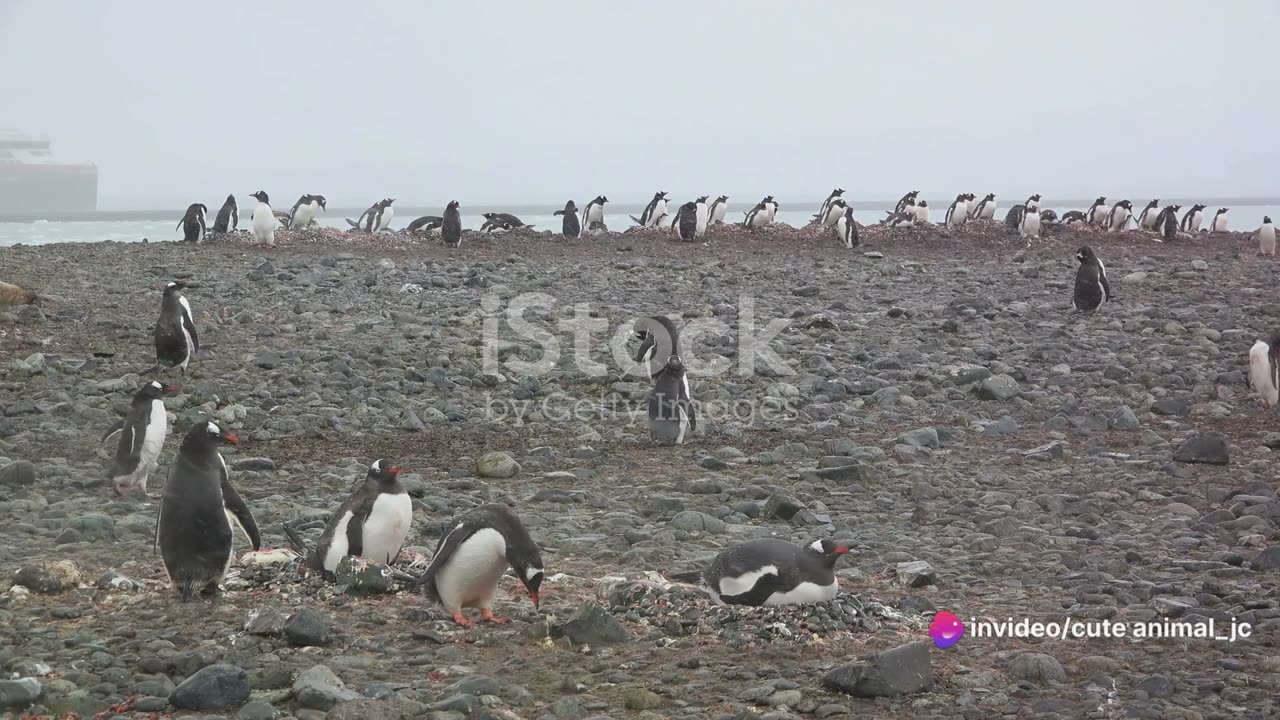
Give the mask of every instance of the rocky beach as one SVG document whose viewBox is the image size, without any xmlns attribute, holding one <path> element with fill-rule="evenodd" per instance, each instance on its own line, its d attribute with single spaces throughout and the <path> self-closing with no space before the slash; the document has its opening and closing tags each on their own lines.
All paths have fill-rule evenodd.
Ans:
<svg viewBox="0 0 1280 720">
<path fill-rule="evenodd" d="M 854 251 L 817 229 L 713 227 L 703 243 L 678 243 L 668 232 L 633 230 L 566 240 L 550 233 L 466 234 L 460 250 L 410 236 L 278 231 L 276 248 L 254 248 L 244 235 L 201 243 L 92 243 L 0 248 L 0 280 L 37 291 L 40 303 L 0 308 L 0 717 L 331 719 L 840 718 L 1267 718 L 1280 711 L 1280 423 L 1246 384 L 1248 348 L 1280 323 L 1276 258 L 1258 256 L 1248 233 L 1206 233 L 1161 244 L 1149 233 L 1053 227 L 1029 248 L 1000 223 L 975 222 L 958 229 L 865 227 Z M 541 547 L 547 575 L 536 611 L 513 576 L 503 578 L 496 610 L 513 622 L 465 629 L 379 568 L 349 563 L 334 585 L 298 573 L 282 529 L 286 523 L 313 539 L 375 457 L 403 466 L 416 513 L 402 567 L 420 572 L 451 517 L 487 502 L 510 502 Z M 140 494 L 112 497 L 106 474 L 114 448 L 99 439 L 152 376 L 174 383 L 169 440 L 147 490 L 158 496 L 183 432 L 210 417 L 241 436 L 223 455 L 263 535 L 264 552 L 241 554 L 220 598 L 180 604 L 152 547 L 158 501 Z M 829 536 L 852 548 L 836 567 L 842 593 L 830 604 L 761 608 L 715 606 L 700 588 L 670 582 L 670 573 L 700 568 L 729 544 L 769 534 L 802 543 Z M 689 324 L 687 359 L 701 427 L 680 447 L 651 446 L 644 417 L 649 380 L 626 373 L 610 343 L 638 317 L 661 313 Z M 184 277 L 203 348 L 189 370 L 148 375 L 162 286 Z M 970 619 L 1163 625 L 1240 634 L 1237 638 L 979 637 Z M 1091 316 L 1070 309 L 1078 246 L 1091 245 L 1105 263 L 1116 299 Z M 937 611 L 954 612 L 967 627 L 958 644 L 937 648 L 927 630 Z"/>
</svg>

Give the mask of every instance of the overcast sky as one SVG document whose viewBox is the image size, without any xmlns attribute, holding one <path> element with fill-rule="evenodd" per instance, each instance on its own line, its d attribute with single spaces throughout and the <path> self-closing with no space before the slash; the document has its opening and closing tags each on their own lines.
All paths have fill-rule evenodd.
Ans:
<svg viewBox="0 0 1280 720">
<path fill-rule="evenodd" d="M 387 195 L 407 204 L 583 202 L 601 192 L 616 201 L 645 200 L 659 187 L 678 196 L 726 193 L 748 203 L 769 192 L 783 199 L 819 199 L 837 184 L 853 199 L 895 198 L 912 188 L 929 197 L 993 191 L 1018 199 L 1037 190 L 1048 197 L 1276 195 L 1280 176 L 1279 3 L 1274 0 L 1005 2 L 932 0 L 891 3 L 663 0 L 636 2 L 418 2 L 95 0 L 0 0 L 0 125 L 49 135 L 58 157 L 99 163 L 100 207 L 152 209 L 267 190 L 278 207 L 306 192 L 322 193 L 339 206 L 361 206 Z"/>
</svg>

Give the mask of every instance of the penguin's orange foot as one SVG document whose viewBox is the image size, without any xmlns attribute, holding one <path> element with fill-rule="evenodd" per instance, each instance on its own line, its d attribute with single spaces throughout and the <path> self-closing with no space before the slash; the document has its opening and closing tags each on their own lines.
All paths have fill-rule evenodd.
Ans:
<svg viewBox="0 0 1280 720">
<path fill-rule="evenodd" d="M 453 619 L 456 624 L 463 627 L 473 627 L 476 623 L 471 621 L 459 611 L 453 614 Z"/>
<path fill-rule="evenodd" d="M 491 609 L 486 608 L 482 608 L 481 613 L 481 619 L 484 621 L 496 624 L 501 624 L 510 622 L 509 618 L 499 617 L 494 615 Z"/>
</svg>

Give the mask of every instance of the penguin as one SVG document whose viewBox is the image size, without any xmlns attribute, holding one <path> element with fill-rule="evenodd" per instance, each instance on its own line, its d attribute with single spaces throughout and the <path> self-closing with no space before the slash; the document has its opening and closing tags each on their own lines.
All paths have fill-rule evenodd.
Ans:
<svg viewBox="0 0 1280 720">
<path fill-rule="evenodd" d="M 442 220 L 442 236 L 447 247 L 460 248 L 462 241 L 462 221 L 458 201 L 454 200 L 449 202 L 444 212 Z"/>
<path fill-rule="evenodd" d="M 686 431 L 696 431 L 696 410 L 692 402 L 685 367 L 678 355 L 672 354 L 663 367 L 654 377 L 654 386 L 648 398 L 648 412 L 651 441 L 663 445 L 682 444 Z"/>
<path fill-rule="evenodd" d="M 837 222 L 844 214 L 848 206 L 843 197 L 834 197 L 829 204 L 824 207 L 823 215 L 819 218 L 820 227 L 825 228 L 834 227 Z"/>
<path fill-rule="evenodd" d="M 322 209 L 327 209 L 327 201 L 322 195 L 303 194 L 291 209 L 288 224 L 288 229 L 297 230 L 305 228 L 313 222 Z"/>
<path fill-rule="evenodd" d="M 854 209 L 850 207 L 846 207 L 845 212 L 837 221 L 835 229 L 837 235 L 847 249 L 852 249 L 860 243 L 857 224 L 854 218 Z"/>
<path fill-rule="evenodd" d="M 1060 221 L 1061 224 L 1068 225 L 1078 222 L 1083 223 L 1087 223 L 1087 218 L 1084 212 L 1075 210 L 1064 213 Z"/>
<path fill-rule="evenodd" d="M 178 367 L 183 373 L 199 349 L 199 339 L 194 323 L 190 304 L 182 291 L 186 286 L 185 280 L 167 283 L 163 292 L 160 316 L 154 328 L 154 341 L 158 367 Z"/>
<path fill-rule="evenodd" d="M 407 233 L 414 234 L 439 233 L 444 219 L 440 216 L 421 216 L 410 223 L 406 229 Z"/>
<path fill-rule="evenodd" d="M 309 548 L 293 528 L 286 525 L 285 530 L 294 549 L 305 556 L 304 567 L 321 572 L 326 579 L 332 579 L 341 560 L 347 556 L 361 557 L 380 564 L 391 565 L 399 555 L 412 523 L 412 502 L 398 475 L 403 470 L 384 459 L 377 459 L 370 465 L 365 479 L 337 509 L 314 547 Z"/>
<path fill-rule="evenodd" d="M 496 219 L 487 219 L 481 224 L 480 232 L 490 234 L 502 232 L 506 232 L 512 229 L 511 224 L 506 221 L 494 218 Z"/>
<path fill-rule="evenodd" d="M 681 206 L 677 211 L 671 226 L 677 237 L 686 242 L 693 241 L 698 235 L 698 227 L 699 215 L 697 202 L 691 201 Z"/>
<path fill-rule="evenodd" d="M 906 228 L 913 227 L 916 222 L 917 216 L 915 212 L 909 210 L 897 213 L 892 213 L 883 220 L 881 224 L 886 224 L 892 228 Z"/>
<path fill-rule="evenodd" d="M 700 196 L 695 202 L 695 237 L 703 237 L 709 224 L 709 209 L 707 204 L 708 196 Z"/>
<path fill-rule="evenodd" d="M 506 225 L 508 229 L 513 229 L 525 227 L 533 230 L 534 226 L 525 223 L 516 216 L 508 213 L 482 213 L 483 217 L 488 221 L 494 221 L 500 224 Z"/>
<path fill-rule="evenodd" d="M 481 620 L 494 623 L 505 623 L 507 619 L 495 616 L 492 611 L 493 598 L 500 579 L 508 567 L 512 569 L 528 593 L 536 610 L 539 603 L 539 591 L 545 575 L 540 550 L 517 515 L 508 506 L 494 503 L 480 506 L 450 521 L 448 530 L 437 546 L 431 564 L 415 584 L 430 600 L 443 606 L 459 626 L 475 625 L 462 613 L 465 607 L 479 607 Z"/>
<path fill-rule="evenodd" d="M 1215 233 L 1222 232 L 1228 232 L 1228 216 L 1229 208 L 1219 208 L 1215 214 L 1211 223 L 1210 230 Z"/>
<path fill-rule="evenodd" d="M 835 217 L 832 218 L 830 223 L 826 222 L 829 212 L 829 208 L 834 201 L 842 196 L 844 192 L 843 188 L 836 187 L 822 203 L 818 212 L 814 217 L 820 222 L 824 228 L 834 223 Z"/>
<path fill-rule="evenodd" d="M 1138 227 L 1143 230 L 1151 230 L 1155 228 L 1157 218 L 1159 214 L 1158 206 L 1159 204 L 1159 199 L 1152 199 L 1144 208 L 1139 217 L 1137 223 Z"/>
<path fill-rule="evenodd" d="M 1192 233 L 1198 233 L 1202 222 L 1203 212 L 1206 206 L 1202 204 L 1195 204 L 1183 215 L 1179 229 L 1185 232 Z"/>
<path fill-rule="evenodd" d="M 1177 213 L 1181 207 L 1180 205 L 1171 205 L 1165 207 L 1157 219 L 1156 225 L 1156 229 L 1165 240 L 1172 240 L 1176 237 L 1178 230 L 1178 222 Z"/>
<path fill-rule="evenodd" d="M 1259 242 L 1259 254 L 1272 256 L 1276 255 L 1276 232 L 1270 216 L 1264 216 L 1262 224 L 1256 234 Z"/>
<path fill-rule="evenodd" d="M 595 229 L 596 225 L 604 225 L 604 207 L 608 200 L 607 196 L 601 195 L 591 201 L 583 211 L 581 226 L 581 231 L 590 231 Z"/>
<path fill-rule="evenodd" d="M 909 206 L 917 205 L 918 190 L 912 190 L 904 195 L 896 204 L 894 210 L 895 213 L 903 212 Z"/>
<path fill-rule="evenodd" d="M 1024 206 L 1024 210 L 1019 228 L 1020 235 L 1027 243 L 1029 247 L 1032 240 L 1039 238 L 1041 226 L 1040 215 L 1038 201 L 1038 196 L 1033 196 L 1034 200 L 1030 198 Z"/>
<path fill-rule="evenodd" d="M 1280 329 L 1268 334 L 1265 339 L 1259 339 L 1251 348 L 1249 355 L 1249 378 L 1250 384 L 1258 394 L 1266 409 L 1274 408 L 1280 401 Z"/>
<path fill-rule="evenodd" d="M 971 219 L 992 220 L 996 212 L 995 193 L 989 193 L 976 205 L 971 214 Z"/>
<path fill-rule="evenodd" d="M 726 195 L 721 195 L 714 200 L 709 209 L 709 215 L 708 226 L 723 223 L 725 217 L 727 212 L 727 201 L 730 197 Z"/>
<path fill-rule="evenodd" d="M 1109 232 L 1120 232 L 1126 229 L 1129 221 L 1132 215 L 1132 206 L 1130 201 L 1126 200 L 1122 200 L 1114 204 L 1108 214 L 1107 221 L 1107 228 Z"/>
<path fill-rule="evenodd" d="M 1099 196 L 1086 212 L 1087 222 L 1092 225 L 1102 225 L 1105 218 L 1105 212 L 1106 196 Z"/>
<path fill-rule="evenodd" d="M 751 210 L 747 212 L 743 222 L 744 226 L 752 228 L 761 227 L 770 223 L 770 217 L 768 209 L 769 206 L 767 201 L 771 198 L 766 197 L 765 199 L 755 205 Z"/>
<path fill-rule="evenodd" d="M 1104 264 L 1089 246 L 1081 246 L 1075 257 L 1080 263 L 1076 276 L 1072 304 L 1073 309 L 1082 312 L 1094 312 L 1100 308 L 1102 304 L 1113 299 Z"/>
<path fill-rule="evenodd" d="M 680 353 L 678 331 L 672 320 L 664 316 L 653 316 L 637 319 L 633 326 L 633 331 L 640 344 L 633 358 L 636 363 L 643 363 L 646 376 L 651 379 L 664 368 L 665 362 L 659 358 L 669 358 Z"/>
<path fill-rule="evenodd" d="M 1030 195 L 1024 204 L 1024 212 L 1027 211 L 1033 210 L 1039 211 L 1041 199 L 1041 195 L 1037 193 L 1037 194 Z"/>
<path fill-rule="evenodd" d="M 233 530 L 237 525 L 257 552 L 261 547 L 260 534 L 249 509 L 229 481 L 228 467 L 217 450 L 221 444 L 237 444 L 239 439 L 210 420 L 195 425 L 184 438 L 166 483 L 158 517 L 156 538 L 169 579 L 183 602 L 190 601 L 197 590 L 206 596 L 215 594 L 233 559 Z"/>
<path fill-rule="evenodd" d="M 578 238 L 581 234 L 581 225 L 579 220 L 577 208 L 573 200 L 568 200 L 563 210 L 555 211 L 554 215 L 563 216 L 562 223 L 562 235 L 567 238 Z"/>
<path fill-rule="evenodd" d="M 184 216 L 179 222 L 177 228 L 182 228 L 184 233 L 183 241 L 198 243 L 204 239 L 207 230 L 206 223 L 207 208 L 204 204 L 195 203 L 188 206 Z"/>
<path fill-rule="evenodd" d="M 256 244 L 268 246 L 274 245 L 274 234 L 277 223 L 271 208 L 268 195 L 265 191 L 259 191 L 250 195 L 257 200 L 252 215 L 252 226 Z"/>
<path fill-rule="evenodd" d="M 818 540 L 802 547 L 778 538 L 762 538 L 733 545 L 718 555 L 707 569 L 700 573 L 676 575 L 674 579 L 686 579 L 691 575 L 705 583 L 717 603 L 733 605 L 760 606 L 816 603 L 833 600 L 839 590 L 834 568 L 840 557 L 849 551 L 848 547 L 829 539 Z"/>
<path fill-rule="evenodd" d="M 639 218 L 632 217 L 641 227 L 655 227 L 659 226 L 663 219 L 668 214 L 667 201 L 667 197 L 668 193 L 664 191 L 658 191 L 647 205 Z"/>
<path fill-rule="evenodd" d="M 972 193 L 967 193 L 964 195 L 965 203 L 965 214 L 962 222 L 967 222 L 972 216 L 977 204 L 976 195 Z"/>
<path fill-rule="evenodd" d="M 1011 231 L 1016 231 L 1020 228 L 1025 207 L 1023 204 L 1017 204 L 1010 207 L 1006 214 L 1004 222 Z"/>
<path fill-rule="evenodd" d="M 946 212 L 944 222 L 945 227 L 952 228 L 964 224 L 967 218 L 967 196 L 963 194 L 959 194 L 951 204 Z"/>
<path fill-rule="evenodd" d="M 1050 225 L 1058 223 L 1058 217 L 1055 211 L 1050 209 L 1040 210 L 1041 221 L 1042 225 Z"/>
<path fill-rule="evenodd" d="M 130 409 L 124 419 L 115 423 L 102 438 L 104 442 L 113 435 L 120 434 L 112 467 L 107 471 L 114 495 L 121 496 L 137 486 L 145 494 L 149 475 L 155 468 L 166 438 L 168 429 L 167 412 L 163 402 L 164 397 L 173 395 L 179 388 L 152 381 L 143 385 L 133 397 Z"/>
<path fill-rule="evenodd" d="M 233 194 L 229 194 L 227 198 L 217 214 L 212 232 L 223 234 L 230 232 L 234 232 L 238 226 L 238 208 L 237 203 Z"/>
<path fill-rule="evenodd" d="M 779 209 L 779 205 L 772 195 L 769 195 L 764 198 L 765 210 L 767 214 L 767 222 L 772 224 L 775 220 Z"/>
<path fill-rule="evenodd" d="M 906 209 L 909 210 L 914 210 L 915 219 L 915 223 L 926 224 L 930 223 L 930 213 L 928 204 L 926 200 L 920 200 L 913 206 Z"/>
</svg>

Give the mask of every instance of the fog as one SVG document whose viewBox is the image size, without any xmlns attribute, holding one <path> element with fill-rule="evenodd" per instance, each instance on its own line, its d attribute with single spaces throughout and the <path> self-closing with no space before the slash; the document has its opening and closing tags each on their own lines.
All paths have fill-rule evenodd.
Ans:
<svg viewBox="0 0 1280 720">
<path fill-rule="evenodd" d="M 1228 2 L 950 2 L 872 3 L 724 1 L 568 2 L 226 2 L 0 0 L 0 125 L 50 136 L 57 157 L 99 164 L 101 209 L 177 207 L 265 189 L 284 207 L 304 192 L 323 193 L 339 206 L 361 206 L 386 195 L 408 204 L 555 203 L 607 193 L 614 201 L 644 200 L 660 187 L 678 196 L 726 193 L 747 203 L 765 194 L 815 202 L 839 184 L 851 199 L 895 198 L 909 188 L 942 198 L 961 191 L 1050 196 L 1274 196 L 1280 171 L 1280 143 L 1276 143 L 1279 4 L 1268 0 Z"/>
</svg>

